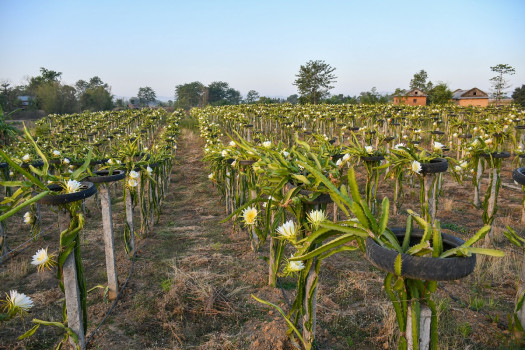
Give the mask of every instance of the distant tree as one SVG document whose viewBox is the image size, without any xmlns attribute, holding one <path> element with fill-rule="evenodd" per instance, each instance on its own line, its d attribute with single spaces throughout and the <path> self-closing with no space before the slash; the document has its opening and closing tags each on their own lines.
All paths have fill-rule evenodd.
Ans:
<svg viewBox="0 0 525 350">
<path fill-rule="evenodd" d="M 330 98 L 324 100 L 323 103 L 332 104 L 355 104 L 359 103 L 357 97 L 347 96 L 342 95 L 344 94 L 337 94 L 339 95 L 334 95 L 330 96 Z"/>
<path fill-rule="evenodd" d="M 178 108 L 182 108 L 187 110 L 193 107 L 201 107 L 205 106 L 207 102 L 208 90 L 201 82 L 196 81 L 194 82 L 185 84 L 177 85 L 175 88 L 175 106 Z"/>
<path fill-rule="evenodd" d="M 408 91 L 405 89 L 400 88 L 396 88 L 396 89 L 393 94 L 393 96 L 404 96 L 406 95 Z"/>
<path fill-rule="evenodd" d="M 498 73 L 499 74 L 490 79 L 493 89 L 493 95 L 497 102 L 501 101 L 505 94 L 505 90 L 511 87 L 508 81 L 503 75 L 511 75 L 515 74 L 515 69 L 511 66 L 507 64 L 498 64 L 498 65 L 490 67 L 491 71 Z"/>
<path fill-rule="evenodd" d="M 227 82 L 219 81 L 209 83 L 208 88 L 208 103 L 215 106 L 224 105 L 228 105 L 239 104 L 241 100 L 241 95 L 239 91 L 231 88 Z"/>
<path fill-rule="evenodd" d="M 226 92 L 226 98 L 227 104 L 235 105 L 240 104 L 242 100 L 242 96 L 240 92 L 241 91 L 236 90 L 233 88 L 229 88 Z"/>
<path fill-rule="evenodd" d="M 299 101 L 299 96 L 297 94 L 293 94 L 289 96 L 288 96 L 286 100 L 286 102 L 290 103 L 294 105 L 298 103 Z"/>
<path fill-rule="evenodd" d="M 258 101 L 258 103 L 263 104 L 276 104 L 285 102 L 283 100 L 278 98 L 274 98 L 263 96 L 261 96 Z"/>
<path fill-rule="evenodd" d="M 216 81 L 211 83 L 208 85 L 208 103 L 212 105 L 221 105 L 226 104 L 224 100 L 226 99 L 227 90 L 229 89 L 229 84 L 226 82 L 220 81 Z"/>
<path fill-rule="evenodd" d="M 113 97 L 108 84 L 103 82 L 98 76 L 94 76 L 87 82 L 83 80 L 79 80 L 75 83 L 75 87 L 80 104 L 81 110 L 99 111 L 104 110 L 109 110 L 113 108 Z"/>
<path fill-rule="evenodd" d="M 388 94 L 382 95 L 378 93 L 376 87 L 372 87 L 371 91 L 365 92 L 361 92 L 359 98 L 358 96 L 359 103 L 364 104 L 382 104 L 386 103 L 390 100 L 390 96 Z"/>
<path fill-rule="evenodd" d="M 245 102 L 249 104 L 257 102 L 259 100 L 260 96 L 258 92 L 254 90 L 249 90 L 251 91 L 248 91 L 245 101 Z"/>
<path fill-rule="evenodd" d="M 119 98 L 117 99 L 116 99 L 115 103 L 116 107 L 123 108 L 127 107 L 126 106 L 126 104 L 123 98 Z"/>
<path fill-rule="evenodd" d="M 432 89 L 433 85 L 431 81 L 427 81 L 428 75 L 426 71 L 425 70 L 421 70 L 417 73 L 415 73 L 411 81 L 410 82 L 410 90 L 416 89 L 416 88 L 428 94 L 428 92 Z"/>
<path fill-rule="evenodd" d="M 113 107 L 113 97 L 108 90 L 101 86 L 96 87 L 87 89 L 82 95 L 80 99 L 81 110 L 99 111 L 106 110 L 111 110 Z"/>
<path fill-rule="evenodd" d="M 522 87 L 517 87 L 512 94 L 512 97 L 514 101 L 514 103 L 521 105 L 523 107 L 525 107 L 525 85 L 520 86 Z"/>
<path fill-rule="evenodd" d="M 316 104 L 329 95 L 329 90 L 333 88 L 332 83 L 336 82 L 337 77 L 332 73 L 337 69 L 322 61 L 324 60 L 317 60 L 315 61 L 308 61 L 305 65 L 301 65 L 299 72 L 296 76 L 297 78 L 293 84 L 297 86 L 298 90 L 301 95 L 302 101 L 306 101 L 308 103 Z"/>
<path fill-rule="evenodd" d="M 448 88 L 447 84 L 442 82 L 439 82 L 438 84 L 434 86 L 431 90 L 427 92 L 428 96 L 428 100 L 429 104 L 435 104 L 440 105 L 449 103 L 451 100 L 453 95 L 452 91 Z"/>
<path fill-rule="evenodd" d="M 144 106 L 148 105 L 150 102 L 154 102 L 156 99 L 156 94 L 154 90 L 150 87 L 145 86 L 147 87 L 140 87 L 137 96 L 141 105 Z"/>
<path fill-rule="evenodd" d="M 36 93 L 37 98 L 40 102 L 40 107 L 48 113 L 57 113 L 61 114 L 78 112 L 79 108 L 78 101 L 76 97 L 76 90 L 73 86 L 63 85 L 58 82 L 49 82 L 39 86 Z"/>
</svg>

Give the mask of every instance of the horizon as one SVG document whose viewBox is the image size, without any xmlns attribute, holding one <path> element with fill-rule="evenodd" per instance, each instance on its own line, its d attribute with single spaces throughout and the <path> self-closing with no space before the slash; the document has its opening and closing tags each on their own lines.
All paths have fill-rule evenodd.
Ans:
<svg viewBox="0 0 525 350">
<path fill-rule="evenodd" d="M 38 76 L 40 67 L 62 72 L 62 82 L 73 86 L 77 80 L 98 76 L 111 87 L 114 96 L 134 97 L 140 87 L 150 86 L 160 98 L 174 99 L 175 86 L 196 81 L 208 85 L 214 81 L 224 81 L 245 96 L 249 90 L 255 90 L 262 96 L 285 98 L 298 92 L 293 84 L 300 67 L 310 60 L 322 60 L 336 68 L 337 81 L 330 93 L 356 96 L 375 87 L 380 93 L 392 92 L 397 88 L 407 89 L 413 75 L 423 69 L 433 83 L 446 82 L 450 90 L 478 88 L 490 94 L 490 78 L 496 75 L 489 68 L 501 63 L 512 65 L 517 74 L 507 77 L 512 87 L 506 90 L 509 96 L 515 88 L 525 84 L 525 48 L 521 35 L 525 30 L 525 2 L 515 0 L 446 2 L 423 4 L 414 1 L 359 3 L 328 1 L 321 5 L 313 1 L 300 1 L 254 3 L 198 1 L 192 3 L 160 1 L 150 3 L 106 2 L 72 3 L 57 0 L 44 3 L 36 1 L 19 2 L 8 0 L 0 3 L 4 19 L 0 25 L 4 52 L 0 57 L 0 80 L 7 80 L 14 85 L 20 85 L 26 77 Z"/>
</svg>

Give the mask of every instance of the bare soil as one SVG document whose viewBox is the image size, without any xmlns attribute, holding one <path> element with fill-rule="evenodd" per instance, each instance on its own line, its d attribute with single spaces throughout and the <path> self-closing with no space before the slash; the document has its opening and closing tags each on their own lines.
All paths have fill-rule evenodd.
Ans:
<svg viewBox="0 0 525 350">
<path fill-rule="evenodd" d="M 280 279 L 280 288 L 267 287 L 267 245 L 258 253 L 251 252 L 246 233 L 228 223 L 219 223 L 226 215 L 225 207 L 207 176 L 209 172 L 202 160 L 203 141 L 192 131 L 184 129 L 179 139 L 177 162 L 173 169 L 169 191 L 159 221 L 146 238 L 137 239 L 138 252 L 129 281 L 112 313 L 88 344 L 88 349 L 295 349 L 286 334 L 287 326 L 279 313 L 251 298 L 252 294 L 276 304 L 287 311 L 294 295 L 294 282 L 292 278 Z M 507 348 L 511 345 L 511 336 L 506 329 L 514 301 L 516 276 L 522 257 L 518 252 L 513 252 L 502 237 L 502 226 L 507 225 L 523 230 L 517 225 L 521 192 L 502 187 L 497 224 L 497 244 L 512 252 L 503 259 L 485 259 L 472 275 L 460 281 L 441 283 L 436 295 L 440 312 L 440 349 L 484 349 Z M 332 256 L 323 262 L 319 284 L 318 303 L 317 349 L 396 349 L 397 327 L 393 310 L 382 288 L 384 274 L 366 261 L 360 251 Z M 15 320 L 0 325 L 0 349 L 52 349 L 62 335 L 57 328 L 42 327 L 29 339 L 18 342 L 17 337 L 31 327 L 31 318 L 61 321 L 62 294 L 58 288 L 55 272 L 38 273 L 30 263 L 31 257 L 38 248 L 49 246 L 49 251 L 56 250 L 58 234 L 56 215 L 48 208 L 43 208 L 44 228 L 48 234 L 34 242 L 30 247 L 0 266 L 0 293 L 15 289 L 33 298 L 35 306 L 23 320 Z M 447 176 L 438 214 L 444 231 L 464 238 L 476 232 L 482 225 L 481 212 L 470 204 L 472 193 L 470 184 L 457 185 Z M 106 283 L 100 209 L 93 198 L 87 201 L 89 212 L 83 236 L 82 254 L 88 288 Z M 131 264 L 124 251 L 122 239 L 124 216 L 121 188 L 112 191 L 114 221 L 118 255 L 119 283 L 125 283 Z M 97 289 L 88 296 L 89 336 L 111 306 L 102 299 L 102 289 Z M 28 238 L 28 228 L 22 224 L 22 214 L 9 222 L 9 244 L 13 247 Z M 406 186 L 407 195 L 401 212 L 408 208 L 418 210 L 418 187 L 413 190 Z M 391 226 L 404 226 L 406 214 L 391 217 Z M 393 193 L 389 185 L 382 183 L 377 198 Z M 503 170 L 502 176 L 507 180 L 510 172 L 510 168 Z"/>
</svg>

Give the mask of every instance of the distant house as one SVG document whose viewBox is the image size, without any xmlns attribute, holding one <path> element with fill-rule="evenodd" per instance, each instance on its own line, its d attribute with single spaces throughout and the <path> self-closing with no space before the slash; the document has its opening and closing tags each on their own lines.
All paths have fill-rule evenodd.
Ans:
<svg viewBox="0 0 525 350">
<path fill-rule="evenodd" d="M 18 100 L 20 101 L 20 108 L 23 110 L 27 109 L 29 106 L 32 99 L 32 97 L 30 96 L 18 96 Z"/>
<path fill-rule="evenodd" d="M 477 88 L 473 88 L 469 90 L 464 90 L 458 89 L 453 92 L 452 101 L 456 104 L 460 106 L 479 106 L 484 107 L 488 106 L 489 102 L 489 98 L 488 94 Z"/>
<path fill-rule="evenodd" d="M 427 103 L 427 94 L 426 94 L 422 91 L 418 89 L 413 89 L 404 95 L 394 96 L 394 105 L 398 105 L 402 104 L 406 105 L 419 106 L 417 105 L 425 106 Z"/>
</svg>

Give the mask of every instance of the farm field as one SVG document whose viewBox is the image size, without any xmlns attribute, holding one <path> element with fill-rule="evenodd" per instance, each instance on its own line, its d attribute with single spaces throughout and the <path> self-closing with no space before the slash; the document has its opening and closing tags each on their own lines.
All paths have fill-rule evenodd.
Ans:
<svg viewBox="0 0 525 350">
<path fill-rule="evenodd" d="M 504 257 L 477 254 L 475 270 L 464 278 L 440 282 L 431 297 L 435 310 L 438 349 L 486 349 L 519 347 L 521 334 L 513 318 L 523 252 L 506 238 L 507 225 L 522 237 L 523 191 L 512 179 L 514 169 L 523 165 L 523 131 L 515 127 L 525 123 L 525 112 L 518 109 L 481 109 L 450 107 L 446 109 L 308 106 L 300 107 L 270 105 L 195 109 L 188 115 L 142 114 L 129 119 L 133 132 L 122 125 L 112 125 L 115 131 L 109 134 L 100 126 L 92 136 L 78 120 L 72 124 L 83 131 L 61 143 L 64 156 L 69 145 L 85 142 L 99 149 L 92 159 L 120 160 L 126 173 L 125 180 L 111 186 L 119 290 L 127 282 L 112 313 L 92 338 L 88 338 L 113 304 L 103 296 L 107 282 L 101 208 L 96 195 L 85 200 L 85 209 L 77 208 L 75 214 L 84 213 L 85 225 L 78 236 L 87 288 L 102 286 L 86 295 L 88 348 L 174 349 L 291 349 L 311 346 L 320 349 L 392 349 L 402 342 L 394 305 L 385 291 L 385 274 L 366 259 L 361 218 L 345 212 L 344 196 L 358 200 L 349 183 L 354 172 L 362 203 L 379 222 L 384 216 L 384 198 L 389 198 L 388 228 L 406 227 L 410 209 L 427 222 L 439 222 L 441 231 L 467 241 L 486 224 L 492 228 L 474 246 L 506 252 Z M 42 205 L 42 234 L 27 248 L 0 265 L 1 293 L 16 289 L 32 298 L 34 305 L 27 314 L 0 324 L 0 349 L 51 349 L 64 337 L 62 328 L 43 326 L 25 340 L 16 338 L 33 327 L 32 318 L 61 322 L 64 295 L 57 285 L 56 266 L 39 273 L 30 260 L 37 249 L 48 247 L 50 252 L 60 251 L 56 208 Z M 251 295 L 280 307 L 284 312 L 309 313 L 295 306 L 307 266 L 291 272 L 289 257 L 302 255 L 313 264 L 320 263 L 315 293 L 315 340 L 302 342 L 297 333 L 287 336 L 288 325 L 277 309 L 255 300 Z M 29 239 L 31 229 L 41 229 L 24 223 L 24 209 L 6 219 L 6 243 L 12 248 Z M 331 239 L 314 243 L 303 240 L 324 229 L 336 238 L 350 225 L 357 229 L 346 241 L 323 252 L 322 262 L 311 255 Z M 124 247 L 130 247 L 124 190 L 135 191 L 135 255 L 132 260 Z M 426 174 L 418 165 L 436 158 L 447 158 L 449 170 L 442 175 Z M 277 229 L 291 220 L 296 226 L 296 236 L 289 239 Z M 22 141 L 20 151 L 7 153 L 20 164 L 31 146 Z M 48 121 L 64 128 L 76 118 L 60 117 Z M 501 162 L 478 154 L 510 152 Z M 36 140 L 50 159 L 55 145 Z M 481 158 L 484 172 L 477 184 L 472 183 Z M 324 217 L 315 228 L 312 210 L 322 210 Z M 479 209 L 472 204 L 476 184 L 481 196 Z M 139 190 L 130 175 L 134 170 L 141 174 Z M 314 204 L 320 193 L 329 194 L 327 201 Z M 298 317 L 295 326 L 303 336 L 305 326 Z M 169 146 L 164 153 L 155 151 L 162 142 Z M 258 209 L 253 221 L 247 215 L 250 209 Z M 491 202 L 491 189 L 497 187 L 495 202 Z M 272 274 L 267 264 L 276 263 L 271 287 Z M 340 201 L 337 212 L 333 200 Z"/>
</svg>

